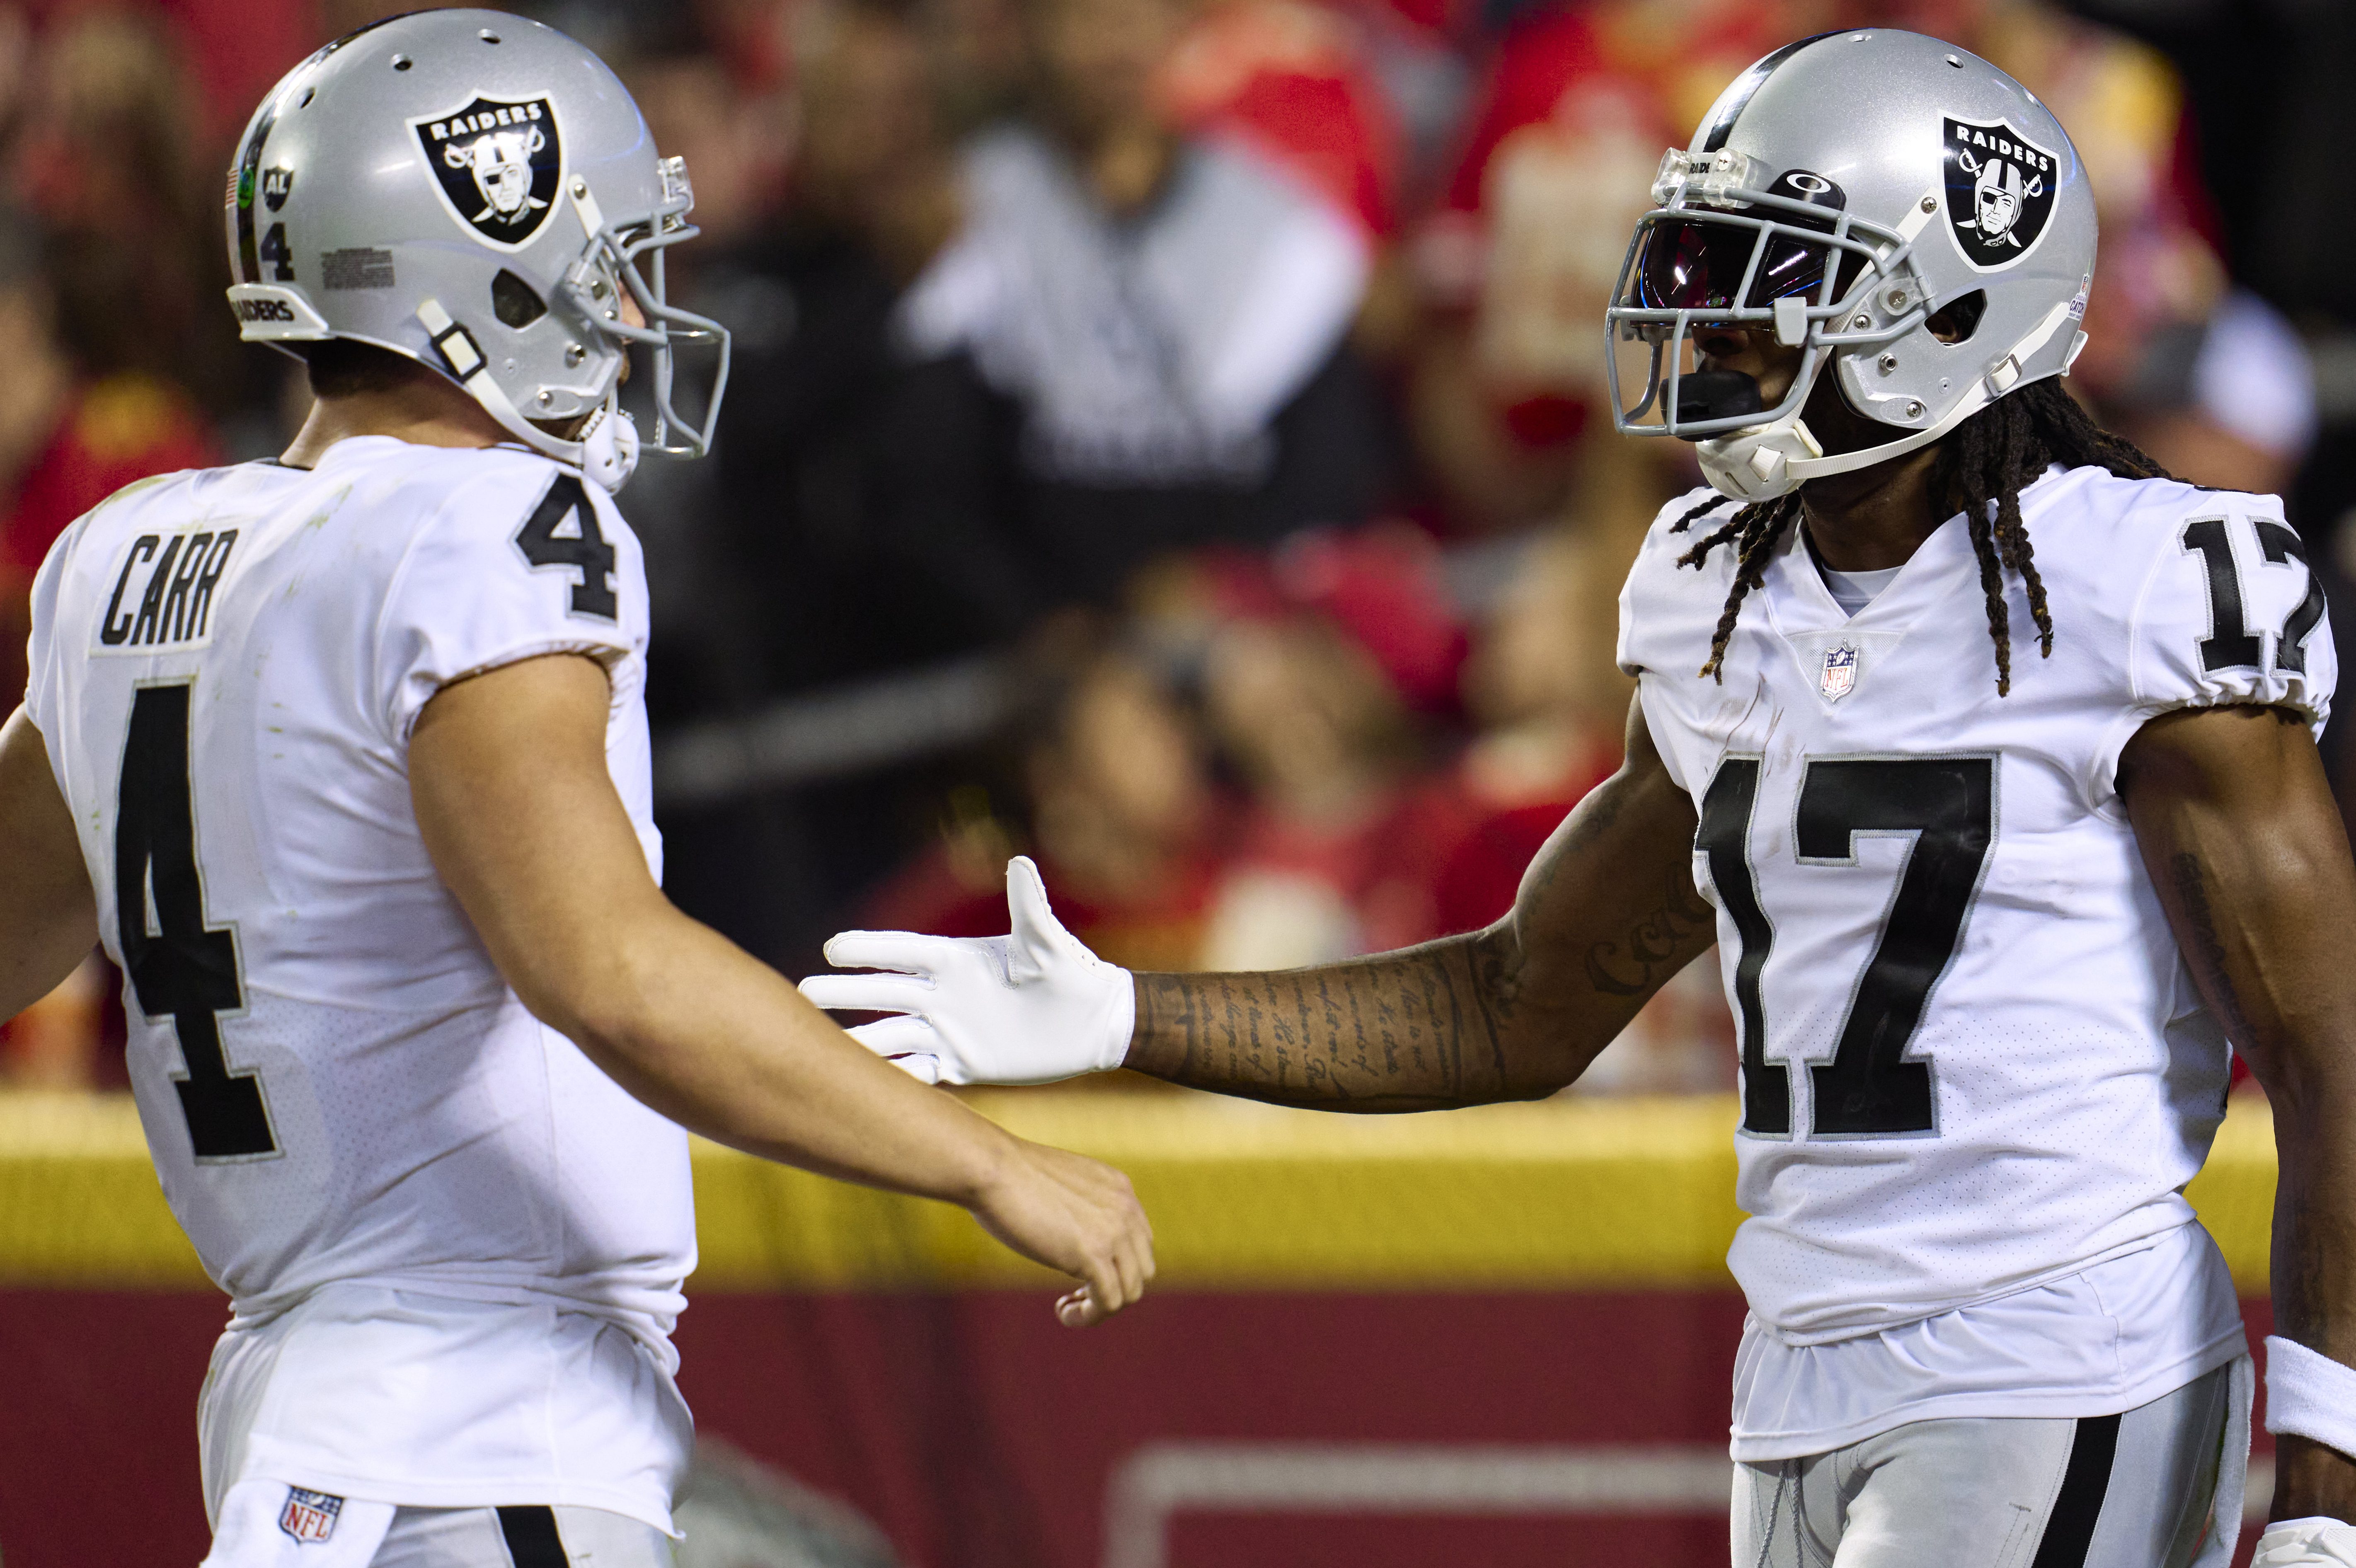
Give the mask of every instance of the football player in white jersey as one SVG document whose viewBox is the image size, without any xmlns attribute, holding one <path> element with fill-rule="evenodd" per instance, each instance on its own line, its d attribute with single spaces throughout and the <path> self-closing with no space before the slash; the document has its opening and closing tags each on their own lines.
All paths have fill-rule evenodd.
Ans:
<svg viewBox="0 0 2356 1568">
<path fill-rule="evenodd" d="M 665 301 L 661 251 L 693 233 L 684 167 L 659 159 L 628 94 L 594 56 L 558 33 L 510 15 L 447 9 L 396 19 L 330 45 L 273 90 L 249 126 L 228 195 L 234 302 L 247 334 L 305 356 L 317 402 L 283 460 L 146 480 L 76 522 L 37 578 L 28 701 L 0 731 L 0 1018 L 39 997 L 101 940 L 125 973 L 132 1083 L 165 1191 L 232 1309 L 199 1411 L 212 1568 L 536 1568 L 668 1564 L 671 1496 L 691 1437 L 669 1337 L 695 1255 L 686 1127 L 771 1159 L 966 1205 L 1007 1244 L 1085 1282 L 1057 1306 L 1066 1323 L 1089 1323 L 1135 1299 L 1152 1271 L 1148 1229 L 1123 1178 L 1093 1161 L 1023 1142 L 876 1061 L 772 971 L 676 912 L 660 894 L 644 705 L 648 611 L 640 548 L 611 500 L 638 445 L 615 395 L 633 345 L 652 366 L 660 445 L 700 455 L 724 379 L 725 333 Z M 671 351 L 683 339 L 715 351 L 698 424 L 679 419 Z"/>
<path fill-rule="evenodd" d="M 1391 1113 L 1546 1095 L 1571 1082 L 1666 979 L 1714 944 L 1741 1036 L 1739 1200 L 1748 1212 L 1730 1260 L 1751 1307 L 1734 1374 L 1735 1568 L 2172 1568 L 2229 1562 L 2239 1531 L 2252 1378 L 2232 1280 L 2180 1193 L 2207 1154 L 2238 1048 L 2272 1097 L 2280 1157 L 2268 1423 L 2281 1436 L 2268 1566 L 2356 1562 L 2356 873 L 2316 752 L 2337 669 L 2319 587 L 2276 499 L 2179 485 L 2089 420 L 2062 389 L 2094 265 L 2094 211 L 2075 149 L 2039 101 L 1985 61 L 1921 35 L 1870 29 L 1804 39 L 1758 62 L 1664 164 L 1610 316 L 1608 353 L 1650 354 L 1650 375 L 1616 410 L 1628 434 L 1693 439 L 1712 487 L 1665 509 L 1625 586 L 1619 658 L 1638 681 L 1622 770 L 1572 813 L 1526 875 L 1514 912 L 1490 929 L 1349 964 L 1277 975 L 1134 976 L 1097 960 L 1056 925 L 1028 862 L 1009 869 L 1013 936 L 984 944 L 898 933 L 844 933 L 829 951 L 850 973 L 804 982 L 815 1001 L 901 1015 L 857 1032 L 921 1077 L 1027 1083 L 1120 1065 L 1205 1089 L 1329 1110 Z"/>
</svg>

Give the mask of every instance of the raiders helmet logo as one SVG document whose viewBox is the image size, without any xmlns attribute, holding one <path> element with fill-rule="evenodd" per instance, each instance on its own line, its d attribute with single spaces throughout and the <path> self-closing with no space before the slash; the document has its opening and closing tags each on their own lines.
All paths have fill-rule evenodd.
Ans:
<svg viewBox="0 0 2356 1568">
<path fill-rule="evenodd" d="M 262 192 L 265 205 L 272 213 L 282 210 L 290 195 L 294 179 L 294 171 L 284 165 L 263 170 L 262 181 Z"/>
<path fill-rule="evenodd" d="M 1944 118 L 1944 178 L 1948 223 L 1965 259 L 1976 271 L 1997 271 L 2024 258 L 2038 244 L 2052 211 L 2060 170 L 2058 155 L 2033 143 L 2006 122 L 1976 123 Z"/>
<path fill-rule="evenodd" d="M 562 144 L 552 105 L 546 98 L 518 101 L 477 98 L 459 111 L 410 122 L 450 211 L 483 240 L 500 249 L 519 249 L 545 224 L 562 181 Z"/>
</svg>

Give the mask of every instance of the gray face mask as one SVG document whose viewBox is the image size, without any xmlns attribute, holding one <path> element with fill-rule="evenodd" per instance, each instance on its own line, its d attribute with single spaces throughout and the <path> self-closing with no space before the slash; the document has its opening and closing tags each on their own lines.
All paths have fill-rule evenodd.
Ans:
<svg viewBox="0 0 2356 1568">
<path fill-rule="evenodd" d="M 595 55 L 553 29 L 505 13 L 445 9 L 397 17 L 331 43 L 281 80 L 249 123 L 228 187 L 227 237 L 235 283 L 228 292 L 246 339 L 282 344 L 343 336 L 414 358 L 461 386 L 516 440 L 617 489 L 643 451 L 691 458 L 708 450 L 726 384 L 730 336 L 718 323 L 669 304 L 664 252 L 698 232 L 687 220 L 694 200 L 682 159 L 661 159 L 628 93 Z M 655 433 L 644 443 L 616 396 L 626 358 L 635 346 L 650 375 Z M 695 377 L 681 377 L 680 350 L 697 358 Z M 626 295 L 643 323 L 624 319 Z"/>
<path fill-rule="evenodd" d="M 1762 59 L 1725 91 L 1687 148 L 1665 155 L 1653 190 L 1657 208 L 1640 220 L 1607 315 L 1606 359 L 1617 428 L 1629 435 L 1691 440 L 1710 485 L 1730 496 L 1752 501 L 1787 493 L 1811 477 L 1864 467 L 1936 441 L 1989 401 L 2027 381 L 2065 373 L 2078 350 L 2097 236 L 2093 197 L 2073 146 L 2044 105 L 1996 67 L 1932 37 L 1891 29 L 1868 29 L 1803 39 Z M 1686 345 L 1698 327 L 1736 326 L 1803 351 L 1792 386 L 1771 409 L 1752 379 L 1729 371 L 1697 373 Z M 1827 455 L 1800 413 L 1827 370 L 1852 410 L 1889 428 L 1888 437 L 1858 451 Z M 1928 324 L 1946 310 L 1944 335 Z"/>
</svg>

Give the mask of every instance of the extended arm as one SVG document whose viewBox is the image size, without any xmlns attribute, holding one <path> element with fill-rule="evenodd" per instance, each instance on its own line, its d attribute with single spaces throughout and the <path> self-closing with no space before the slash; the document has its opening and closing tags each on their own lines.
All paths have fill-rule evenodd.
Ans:
<svg viewBox="0 0 2356 1568">
<path fill-rule="evenodd" d="M 1135 1298 L 1152 1272 L 1150 1232 L 1124 1177 L 1095 1161 L 1014 1138 L 949 1097 L 923 1088 L 860 1049 L 776 974 L 671 906 L 648 872 L 642 848 L 608 774 L 605 745 L 609 688 L 604 670 L 584 656 L 560 656 L 525 661 L 445 688 L 426 706 L 411 743 L 411 784 L 418 818 L 433 858 L 519 998 L 637 1097 L 686 1126 L 747 1152 L 851 1180 L 964 1204 L 1014 1249 L 1088 1282 L 1061 1313 L 1066 1322 L 1089 1321 Z"/>
<path fill-rule="evenodd" d="M 55 782 L 43 738 L 21 708 L 0 727 L 0 1020 L 9 1019 L 56 988 L 97 944 L 95 901 L 70 812 Z"/>
<path fill-rule="evenodd" d="M 2356 867 L 2304 720 L 2283 709 L 2233 708 L 2168 714 L 2146 726 L 2124 752 L 2118 779 L 2146 864 L 2204 998 L 2265 1090 L 2274 1110 L 2280 1174 L 2273 1233 L 2272 1275 L 2276 1332 L 2344 1364 L 2356 1365 Z M 2286 1434 L 2279 1442 L 2275 1518 L 2356 1517 L 2356 1461 L 2329 1447 Z"/>
<path fill-rule="evenodd" d="M 1507 917 L 1487 930 L 1345 964 L 1272 974 L 1131 975 L 1098 961 L 1054 921 L 1033 869 L 1020 859 L 1009 870 L 1012 935 L 978 941 L 886 933 L 845 933 L 828 945 L 830 961 L 881 973 L 811 976 L 802 988 L 823 1007 L 900 1014 L 856 1031 L 863 1043 L 922 1073 L 958 1082 L 1036 1083 L 1117 1065 L 1219 1093 L 1334 1111 L 1396 1113 L 1544 1096 L 1574 1080 L 1664 983 L 1713 943 L 1713 915 L 1690 880 L 1695 810 L 1664 768 L 1637 707 L 1631 709 L 1625 766 L 1579 805 L 1539 852 Z"/>
<path fill-rule="evenodd" d="M 1160 1078 L 1221 1093 L 1335 1111 L 1411 1111 L 1544 1096 L 1574 1081 L 1662 985 L 1714 942 L 1713 912 L 1693 888 L 1690 856 L 1697 822 L 1690 800 L 1665 773 L 1637 705 L 1632 704 L 1624 767 L 1589 795 L 1551 836 L 1526 874 L 1512 912 L 1486 930 L 1336 965 L 1272 974 L 1138 975 L 1135 1025 L 1125 1066 Z"/>
</svg>

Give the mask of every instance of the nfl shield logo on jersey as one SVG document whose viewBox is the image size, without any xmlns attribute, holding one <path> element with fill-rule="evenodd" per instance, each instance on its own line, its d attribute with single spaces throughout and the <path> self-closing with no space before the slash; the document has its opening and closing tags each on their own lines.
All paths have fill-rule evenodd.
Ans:
<svg viewBox="0 0 2356 1568">
<path fill-rule="evenodd" d="M 1820 679 L 1820 688 L 1826 700 L 1837 701 L 1849 693 L 1854 688 L 1858 655 L 1855 647 L 1845 642 L 1827 650 L 1825 655 Z"/>
<path fill-rule="evenodd" d="M 287 1499 L 278 1519 L 280 1529 L 297 1541 L 307 1543 L 326 1542 L 332 1536 L 345 1499 L 290 1486 Z"/>
</svg>

